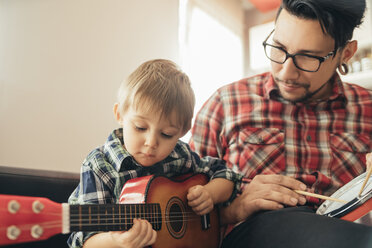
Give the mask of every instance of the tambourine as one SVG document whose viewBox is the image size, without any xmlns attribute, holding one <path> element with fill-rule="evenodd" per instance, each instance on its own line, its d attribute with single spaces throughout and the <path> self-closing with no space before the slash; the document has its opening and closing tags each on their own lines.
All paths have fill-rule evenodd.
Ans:
<svg viewBox="0 0 372 248">
<path fill-rule="evenodd" d="M 323 215 L 331 217 L 339 218 L 350 221 L 363 224 L 372 226 L 372 213 L 369 212 L 372 210 L 372 177 L 369 178 L 361 195 L 359 197 L 358 195 L 366 177 L 366 173 L 363 173 L 336 191 L 331 197 L 343 200 L 347 202 L 346 204 L 334 201 L 327 200 L 321 204 L 316 213 L 320 215 Z"/>
</svg>

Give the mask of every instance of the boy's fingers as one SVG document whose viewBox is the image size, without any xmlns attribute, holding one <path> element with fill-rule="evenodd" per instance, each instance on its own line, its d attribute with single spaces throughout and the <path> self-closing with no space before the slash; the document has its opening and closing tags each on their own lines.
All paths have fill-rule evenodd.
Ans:
<svg viewBox="0 0 372 248">
<path fill-rule="evenodd" d="M 154 230 L 152 230 L 151 234 L 151 238 L 148 243 L 147 245 L 151 245 L 155 243 L 157 236 L 157 232 Z"/>
<path fill-rule="evenodd" d="M 208 213 L 212 211 L 213 209 L 213 205 L 207 204 L 199 206 L 195 208 L 193 208 L 193 210 L 194 212 L 199 215 L 203 215 Z"/>
<path fill-rule="evenodd" d="M 190 187 L 188 191 L 187 198 L 190 202 L 191 201 L 199 197 L 200 197 L 200 196 L 202 192 L 202 186 L 198 185 Z"/>
<path fill-rule="evenodd" d="M 195 207 L 202 204 L 206 202 L 208 202 L 208 198 L 199 196 L 198 197 L 193 199 L 194 200 L 188 200 L 188 205 L 191 207 Z"/>
<path fill-rule="evenodd" d="M 141 231 L 141 227 L 140 222 L 138 219 L 133 219 L 133 225 L 131 229 L 129 231 L 132 233 L 139 233 Z"/>
<path fill-rule="evenodd" d="M 146 246 L 153 244 L 156 240 L 157 235 L 156 231 L 153 230 L 152 226 L 149 222 L 145 223 L 147 224 L 147 231 L 146 235 L 144 239 L 144 245 L 148 245 Z"/>
<path fill-rule="evenodd" d="M 138 219 L 134 219 L 133 222 L 135 223 L 132 229 L 135 235 L 135 242 L 140 245 L 142 246 L 146 244 L 147 244 L 152 237 L 152 227 L 150 223 L 146 220 Z"/>
</svg>

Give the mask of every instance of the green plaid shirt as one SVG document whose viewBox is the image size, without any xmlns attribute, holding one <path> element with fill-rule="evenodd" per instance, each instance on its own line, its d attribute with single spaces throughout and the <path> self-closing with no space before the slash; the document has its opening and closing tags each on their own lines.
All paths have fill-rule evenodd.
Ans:
<svg viewBox="0 0 372 248">
<path fill-rule="evenodd" d="M 212 178 L 225 178 L 235 183 L 235 187 L 230 199 L 224 204 L 229 204 L 235 197 L 240 188 L 242 176 L 227 168 L 224 161 L 213 157 L 205 157 L 201 158 L 189 148 L 189 145 L 179 140 L 174 149 L 169 156 L 162 161 L 150 167 L 144 167 L 138 164 L 123 146 L 123 136 L 122 129 L 117 129 L 112 132 L 103 146 L 97 148 L 90 153 L 84 161 L 81 170 L 81 174 L 80 183 L 71 195 L 68 201 L 71 204 L 97 204 L 118 203 L 120 194 L 124 184 L 130 179 L 150 175 L 161 175 L 171 177 L 188 173 L 203 173 Z M 73 232 L 68 241 L 69 247 L 82 247 L 85 240 L 96 232 Z"/>
</svg>

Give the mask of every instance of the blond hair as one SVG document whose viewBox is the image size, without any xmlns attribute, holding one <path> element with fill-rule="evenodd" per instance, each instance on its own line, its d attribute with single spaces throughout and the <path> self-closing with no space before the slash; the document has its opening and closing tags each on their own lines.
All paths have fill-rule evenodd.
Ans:
<svg viewBox="0 0 372 248">
<path fill-rule="evenodd" d="M 183 72 L 179 68 L 175 63 L 169 60 L 161 59 L 157 59 L 148 61 L 140 65 L 121 85 L 118 94 L 119 111 L 124 114 L 130 106 L 136 109 L 145 107 L 147 111 L 155 111 L 160 110 L 160 114 L 159 118 L 169 116 L 175 111 L 178 123 L 177 124 L 181 126 L 183 131 L 188 131 L 191 127 L 191 122 L 193 115 L 195 101 L 195 97 L 188 76 Z"/>
</svg>

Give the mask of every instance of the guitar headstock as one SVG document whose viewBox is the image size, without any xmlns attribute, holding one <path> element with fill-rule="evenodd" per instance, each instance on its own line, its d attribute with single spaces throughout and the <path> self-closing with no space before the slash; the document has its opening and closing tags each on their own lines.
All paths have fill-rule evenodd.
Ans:
<svg viewBox="0 0 372 248">
<path fill-rule="evenodd" d="M 62 232 L 62 205 L 46 198 L 9 195 L 4 195 L 0 194 L 0 214 L 1 218 L 0 223 L 0 245 L 14 244 L 18 243 L 44 240 L 54 235 Z"/>
</svg>

